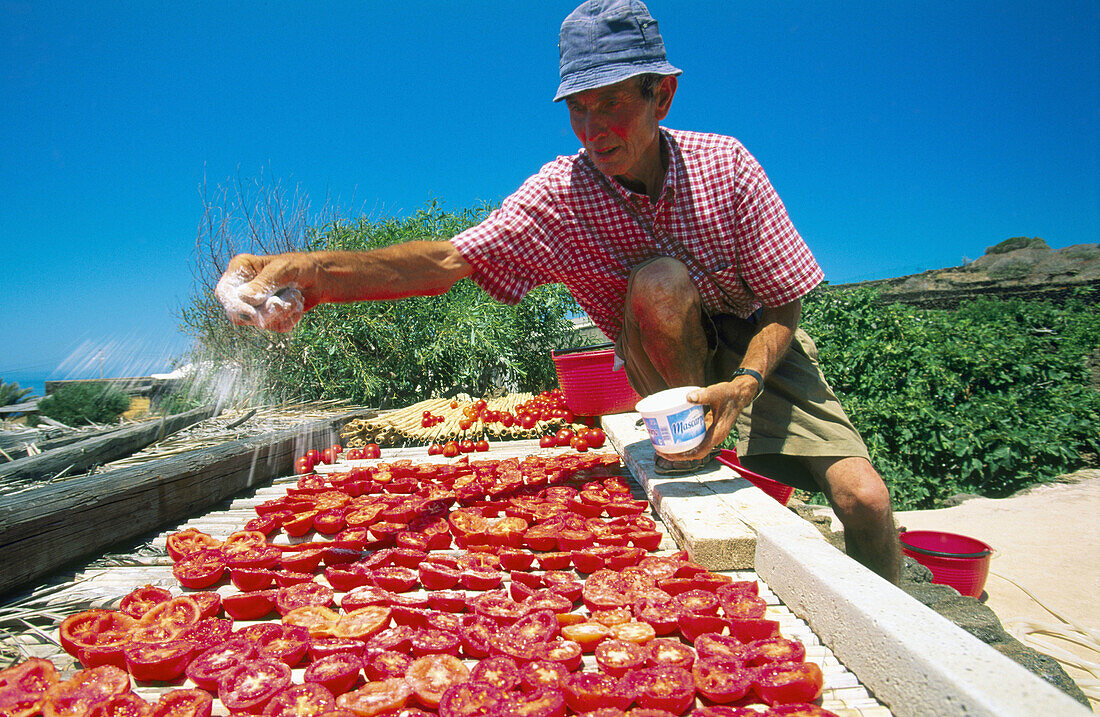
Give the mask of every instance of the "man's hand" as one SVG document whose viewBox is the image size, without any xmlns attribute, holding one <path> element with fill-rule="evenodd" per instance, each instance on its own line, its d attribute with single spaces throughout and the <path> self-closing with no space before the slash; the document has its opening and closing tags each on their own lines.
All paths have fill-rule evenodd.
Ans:
<svg viewBox="0 0 1100 717">
<path fill-rule="evenodd" d="M 663 454 L 672 461 L 691 460 L 706 458 L 712 449 L 720 445 L 729 434 L 741 412 L 755 397 L 758 389 L 756 380 L 751 376 L 739 376 L 732 381 L 714 384 L 687 394 L 688 401 L 708 407 L 708 429 L 703 441 L 699 446 L 692 450 L 675 454 Z"/>
<path fill-rule="evenodd" d="M 292 330 L 304 313 L 320 302 L 315 290 L 316 270 L 308 254 L 284 254 L 268 256 L 257 256 L 242 254 L 233 258 L 217 285 L 215 295 L 225 308 L 228 317 L 233 323 L 284 332 Z"/>
</svg>

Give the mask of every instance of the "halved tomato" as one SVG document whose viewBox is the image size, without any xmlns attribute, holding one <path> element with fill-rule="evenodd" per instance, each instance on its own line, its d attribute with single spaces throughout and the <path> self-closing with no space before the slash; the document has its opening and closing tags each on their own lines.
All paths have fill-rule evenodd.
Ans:
<svg viewBox="0 0 1100 717">
<path fill-rule="evenodd" d="M 41 658 L 33 657 L 0 671 L 0 715 L 7 717 L 29 717 L 39 713 L 45 701 L 48 689 L 59 682 L 59 676 L 55 667 L 51 661 Z"/>
<path fill-rule="evenodd" d="M 409 655 L 391 650 L 378 650 L 365 654 L 363 661 L 363 668 L 368 680 L 378 681 L 396 677 L 400 678 L 404 676 L 413 659 Z"/>
<path fill-rule="evenodd" d="M 255 656 L 258 644 L 244 636 L 234 636 L 220 644 L 209 648 L 195 657 L 185 668 L 185 674 L 199 687 L 205 690 L 216 690 L 221 677 L 238 666 L 250 660 Z"/>
<path fill-rule="evenodd" d="M 338 638 L 351 638 L 359 640 L 366 640 L 387 627 L 391 619 L 392 609 L 386 606 L 374 605 L 356 609 L 339 616 L 332 630 L 334 636 Z"/>
<path fill-rule="evenodd" d="M 570 672 L 562 663 L 543 659 L 527 663 L 520 671 L 519 676 L 520 684 L 524 691 L 531 691 L 541 687 L 548 687 L 559 688 L 561 682 Z"/>
<path fill-rule="evenodd" d="M 168 535 L 166 542 L 166 548 L 173 561 L 177 562 L 184 557 L 200 550 L 221 548 L 223 542 L 195 528 L 188 528 Z"/>
<path fill-rule="evenodd" d="M 577 672 L 569 675 L 561 682 L 561 689 L 567 705 L 575 712 L 585 712 L 602 707 L 625 709 L 632 703 L 634 697 L 618 689 L 618 680 L 606 674 L 589 672 Z"/>
<path fill-rule="evenodd" d="M 743 698 L 753 686 L 753 671 L 742 668 L 739 662 L 723 660 L 719 658 L 701 656 L 695 661 L 691 672 L 697 691 L 710 700 L 719 703 L 727 703 Z"/>
<path fill-rule="evenodd" d="M 173 574 L 183 587 L 199 590 L 212 586 L 222 578 L 226 569 L 225 556 L 223 552 L 217 548 L 195 550 L 181 557 L 175 564 L 173 568 Z"/>
<path fill-rule="evenodd" d="M 648 643 L 647 648 L 648 653 L 647 666 L 675 666 L 690 670 L 696 658 L 696 651 L 676 639 L 666 638 L 659 638 Z"/>
<path fill-rule="evenodd" d="M 193 656 L 194 643 L 184 640 L 172 640 L 158 643 L 131 642 L 123 649 L 128 672 L 137 680 L 148 681 L 170 681 L 179 677 L 184 671 Z"/>
<path fill-rule="evenodd" d="M 430 654 L 414 659 L 405 673 L 405 679 L 411 687 L 418 701 L 426 707 L 433 709 L 438 707 L 443 693 L 452 686 L 470 680 L 471 672 L 458 657 L 447 654 Z"/>
<path fill-rule="evenodd" d="M 222 606 L 227 615 L 237 620 L 253 620 L 265 617 L 275 609 L 276 590 L 271 589 L 245 593 L 236 593 L 223 597 Z"/>
<path fill-rule="evenodd" d="M 309 606 L 318 607 L 327 607 L 333 604 L 335 592 L 331 587 L 319 583 L 309 582 L 294 585 L 278 589 L 276 597 L 276 608 L 280 614 L 284 616 L 298 608 Z"/>
<path fill-rule="evenodd" d="M 519 669 L 517 661 L 508 655 L 497 655 L 480 660 L 470 672 L 469 677 L 472 681 L 485 682 L 495 685 L 506 692 L 515 688 L 519 682 Z"/>
<path fill-rule="evenodd" d="M 508 703 L 509 699 L 507 694 L 502 690 L 494 685 L 480 682 L 460 682 L 450 687 L 442 694 L 439 704 L 439 717 L 470 717 L 474 715 L 505 714 L 501 711 Z"/>
<path fill-rule="evenodd" d="M 130 676 L 123 670 L 113 665 L 103 665 L 78 671 L 70 679 L 52 684 L 47 690 L 42 712 L 45 717 L 85 717 L 96 704 L 107 700 L 114 696 L 128 693 L 131 687 Z"/>
<path fill-rule="evenodd" d="M 745 646 L 746 661 L 749 666 L 757 666 L 774 663 L 785 662 L 801 662 L 805 659 L 806 651 L 805 646 L 800 642 L 781 637 L 775 637 L 754 641 Z"/>
<path fill-rule="evenodd" d="M 336 708 L 336 701 L 334 695 L 320 683 L 308 682 L 301 684 L 295 684 L 288 687 L 273 696 L 264 708 L 263 714 L 267 717 L 299 717 L 319 715 L 331 712 Z"/>
<path fill-rule="evenodd" d="M 757 694 L 766 702 L 771 705 L 800 702 L 811 702 L 821 695 L 823 687 L 823 675 L 819 666 L 811 662 L 787 662 L 767 665 L 756 670 L 754 688 Z"/>
<path fill-rule="evenodd" d="M 60 625 L 59 632 L 60 643 L 65 651 L 80 660 L 85 667 L 92 667 L 109 664 L 121 668 L 126 664 L 122 651 L 124 646 L 131 641 L 133 630 L 137 627 L 138 621 L 128 615 L 118 611 L 102 609 L 94 609 L 74 614 L 65 619 Z"/>
<path fill-rule="evenodd" d="M 597 645 L 594 652 L 595 660 L 603 672 L 615 677 L 619 677 L 629 671 L 641 668 L 646 664 L 649 656 L 649 651 L 635 643 L 612 639 L 605 639 Z"/>
<path fill-rule="evenodd" d="M 692 673 L 680 667 L 664 666 L 647 668 L 633 672 L 626 678 L 624 687 L 636 695 L 635 699 L 640 708 L 666 710 L 674 714 L 681 714 L 694 702 L 696 689 Z"/>
<path fill-rule="evenodd" d="M 269 659 L 281 662 L 293 668 L 297 666 L 306 656 L 310 645 L 310 636 L 308 630 L 302 626 L 281 625 L 279 634 L 263 640 L 259 643 L 257 655 L 257 659 Z"/>
<path fill-rule="evenodd" d="M 292 610 L 282 617 L 283 624 L 305 627 L 312 638 L 325 637 L 330 637 L 334 636 L 333 632 L 340 615 L 327 607 L 321 606 L 304 606 Z"/>
<path fill-rule="evenodd" d="M 123 598 L 119 607 L 120 611 L 135 618 L 139 618 L 156 604 L 172 599 L 172 594 L 166 589 L 147 584 L 132 591 Z"/>
<path fill-rule="evenodd" d="M 313 662 L 306 668 L 303 679 L 307 683 L 314 683 L 324 686 L 332 695 L 341 695 L 346 693 L 354 687 L 359 678 L 360 671 L 363 665 L 360 657 L 350 653 L 345 652 L 331 654 Z"/>
<path fill-rule="evenodd" d="M 379 681 L 369 682 L 353 692 L 346 693 L 337 697 L 337 707 L 349 710 L 362 717 L 371 717 L 404 707 L 413 690 L 403 678 L 391 678 Z"/>
<path fill-rule="evenodd" d="M 211 717 L 213 699 L 209 693 L 200 689 L 175 689 L 164 693 L 153 707 L 150 717 Z"/>
<path fill-rule="evenodd" d="M 234 713 L 242 712 L 259 713 L 276 693 L 280 692 L 291 684 L 291 669 L 286 664 L 273 660 L 256 659 L 244 662 L 233 668 L 221 677 L 218 686 L 218 697 L 228 710 Z"/>
<path fill-rule="evenodd" d="M 97 704 L 87 713 L 86 717 L 147 717 L 153 708 L 148 702 L 138 695 L 132 692 L 128 692 L 120 695 L 115 695 L 104 701 Z"/>
</svg>

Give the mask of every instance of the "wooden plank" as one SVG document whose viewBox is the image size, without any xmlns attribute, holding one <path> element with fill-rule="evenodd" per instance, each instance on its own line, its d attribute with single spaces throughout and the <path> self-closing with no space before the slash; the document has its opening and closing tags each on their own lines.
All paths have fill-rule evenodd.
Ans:
<svg viewBox="0 0 1100 717">
<path fill-rule="evenodd" d="M 63 472 L 78 474 L 86 471 L 94 465 L 106 463 L 129 455 L 157 441 L 170 434 L 215 415 L 217 408 L 211 405 L 159 420 L 147 421 L 134 426 L 87 438 L 71 445 L 61 447 L 33 456 L 28 456 L 0 465 L 0 482 L 10 479 L 33 480 L 49 478 Z"/>
<path fill-rule="evenodd" d="M 248 487 L 270 480 L 272 476 L 291 473 L 295 456 L 316 445 L 334 442 L 341 425 L 364 411 L 353 411 L 288 429 L 162 459 L 155 462 L 77 478 L 28 491 L 0 505 L 0 576 L 0 596 L 54 571 L 72 561 L 91 556 L 112 545 L 135 538 L 195 514 Z"/>
</svg>

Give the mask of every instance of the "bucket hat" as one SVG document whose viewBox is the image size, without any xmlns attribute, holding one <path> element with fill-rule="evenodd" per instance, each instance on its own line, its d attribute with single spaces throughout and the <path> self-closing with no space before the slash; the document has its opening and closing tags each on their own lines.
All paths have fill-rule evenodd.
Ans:
<svg viewBox="0 0 1100 717">
<path fill-rule="evenodd" d="M 556 103 L 571 94 L 616 83 L 641 74 L 679 75 L 683 72 L 667 62 L 665 47 L 656 21 L 641 0 L 587 0 L 569 15 L 561 25 L 559 40 L 560 72 L 561 81 L 554 99 Z"/>
</svg>

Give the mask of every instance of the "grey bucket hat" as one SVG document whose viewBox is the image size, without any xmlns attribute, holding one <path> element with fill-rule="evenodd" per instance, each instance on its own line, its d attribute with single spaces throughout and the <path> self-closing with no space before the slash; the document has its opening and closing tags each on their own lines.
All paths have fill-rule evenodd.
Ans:
<svg viewBox="0 0 1100 717">
<path fill-rule="evenodd" d="M 554 99 L 555 103 L 575 93 L 616 83 L 640 74 L 679 75 L 683 71 L 669 64 L 657 23 L 641 0 L 587 0 L 569 15 L 561 25 L 559 44 L 561 82 Z"/>
</svg>

